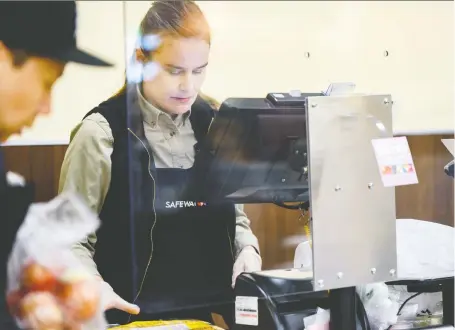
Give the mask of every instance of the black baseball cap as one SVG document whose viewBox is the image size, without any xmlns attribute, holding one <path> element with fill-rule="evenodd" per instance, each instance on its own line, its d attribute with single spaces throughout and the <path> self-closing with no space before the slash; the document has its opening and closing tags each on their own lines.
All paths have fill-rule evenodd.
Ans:
<svg viewBox="0 0 455 330">
<path fill-rule="evenodd" d="M 76 42 L 76 1 L 7 1 L 0 0 L 0 39 L 9 49 L 18 49 L 23 50 L 29 54 L 41 57 L 53 59 L 64 62 L 73 62 L 87 65 L 98 66 L 112 66 L 111 64 L 78 48 Z"/>
</svg>

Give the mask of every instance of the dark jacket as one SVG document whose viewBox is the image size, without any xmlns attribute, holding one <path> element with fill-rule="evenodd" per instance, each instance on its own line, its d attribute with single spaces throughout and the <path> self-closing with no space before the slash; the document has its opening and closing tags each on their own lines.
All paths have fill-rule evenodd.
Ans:
<svg viewBox="0 0 455 330">
<path fill-rule="evenodd" d="M 18 230 L 24 219 L 30 205 L 33 201 L 34 195 L 34 190 L 31 185 L 21 186 L 11 186 L 7 184 L 6 175 L 6 171 L 4 167 L 3 155 L 0 147 L 0 220 L 1 224 L 0 239 L 0 292 L 2 295 L 0 301 L 0 329 L 16 329 L 14 322 L 8 311 L 6 303 L 7 267 L 7 262 Z"/>
</svg>

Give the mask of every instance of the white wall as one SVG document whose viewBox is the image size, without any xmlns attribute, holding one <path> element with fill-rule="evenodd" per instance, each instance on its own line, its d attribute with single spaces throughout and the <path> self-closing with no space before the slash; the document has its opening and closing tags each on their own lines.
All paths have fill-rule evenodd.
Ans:
<svg viewBox="0 0 455 330">
<path fill-rule="evenodd" d="M 229 96 L 265 96 L 266 92 L 294 89 L 305 91 L 320 91 L 333 81 L 352 81 L 357 84 L 359 92 L 392 93 L 394 100 L 394 130 L 400 131 L 454 130 L 454 49 L 453 2 L 419 1 L 350 2 L 346 1 L 274 1 L 266 2 L 250 1 L 244 2 L 224 1 L 220 3 L 202 1 L 201 5 L 210 20 L 214 34 L 214 43 L 209 74 L 204 90 L 222 100 Z M 389 57 L 384 57 L 384 50 L 389 51 Z M 306 52 L 310 52 L 310 58 L 305 57 Z"/>
<path fill-rule="evenodd" d="M 392 93 L 394 100 L 394 131 L 421 133 L 439 131 L 454 131 L 454 49 L 453 2 L 449 1 L 319 1 L 198 1 L 213 29 L 213 47 L 208 75 L 204 91 L 221 101 L 228 97 L 265 96 L 267 92 L 295 89 L 306 91 L 319 91 L 326 88 L 330 82 L 354 81 L 359 92 L 380 93 Z M 80 15 L 79 28 L 80 43 L 117 63 L 116 69 L 94 69 L 71 65 L 55 92 L 54 115 L 39 121 L 35 128 L 26 133 L 22 140 L 44 141 L 67 140 L 70 130 L 91 107 L 113 93 L 123 83 L 125 42 L 123 32 L 125 24 L 130 41 L 133 41 L 139 23 L 149 6 L 150 1 L 127 1 L 124 23 L 122 2 L 79 2 Z M 387 49 L 389 57 L 383 56 Z"/>
</svg>

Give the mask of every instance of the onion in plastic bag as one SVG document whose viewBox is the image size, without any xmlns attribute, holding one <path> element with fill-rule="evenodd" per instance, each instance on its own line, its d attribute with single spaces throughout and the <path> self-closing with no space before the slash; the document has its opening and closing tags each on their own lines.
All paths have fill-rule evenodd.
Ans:
<svg viewBox="0 0 455 330">
<path fill-rule="evenodd" d="M 65 330 L 106 329 L 107 325 L 104 315 L 103 300 L 100 280 L 86 271 L 71 249 L 74 244 L 82 240 L 90 233 L 96 231 L 100 224 L 97 215 L 91 211 L 77 195 L 70 193 L 65 193 L 46 203 L 40 203 L 31 205 L 24 221 L 18 231 L 14 245 L 8 261 L 7 293 L 7 304 L 19 327 L 24 329 L 45 330 Z"/>
</svg>

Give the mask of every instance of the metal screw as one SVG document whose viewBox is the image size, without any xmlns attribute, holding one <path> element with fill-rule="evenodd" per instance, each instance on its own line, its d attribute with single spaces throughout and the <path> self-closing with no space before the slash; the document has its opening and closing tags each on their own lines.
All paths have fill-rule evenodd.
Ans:
<svg viewBox="0 0 455 330">
<path fill-rule="evenodd" d="M 369 183 L 368 186 L 369 189 L 373 189 L 372 188 L 374 184 L 373 183 Z"/>
<path fill-rule="evenodd" d="M 340 186 L 336 186 L 335 189 L 335 191 L 340 191 L 341 189 L 341 187 Z"/>
<path fill-rule="evenodd" d="M 342 279 L 343 275 L 343 273 L 342 272 L 338 272 L 337 275 L 338 279 Z"/>
<path fill-rule="evenodd" d="M 309 52 L 305 52 L 304 55 L 306 58 L 310 58 L 310 53 Z"/>
<path fill-rule="evenodd" d="M 390 273 L 390 276 L 395 276 L 396 270 L 395 269 L 391 269 L 389 273 Z"/>
<path fill-rule="evenodd" d="M 285 178 L 282 178 L 281 181 L 282 182 L 284 183 L 286 180 Z"/>
<path fill-rule="evenodd" d="M 319 280 L 318 282 L 318 286 L 322 288 L 324 287 L 324 281 L 323 280 Z"/>
<path fill-rule="evenodd" d="M 376 273 L 376 268 L 371 268 L 371 270 L 370 270 L 373 275 Z"/>
</svg>

